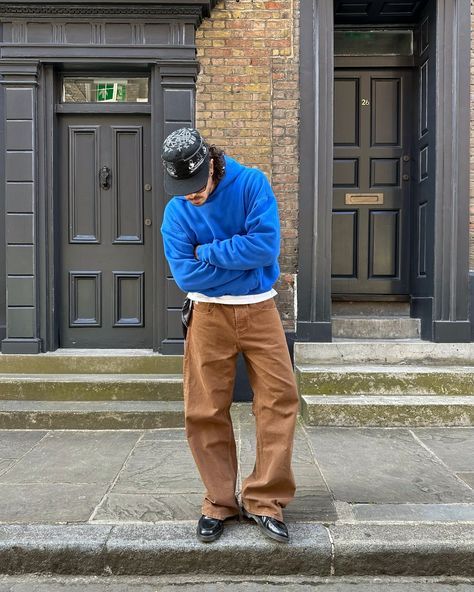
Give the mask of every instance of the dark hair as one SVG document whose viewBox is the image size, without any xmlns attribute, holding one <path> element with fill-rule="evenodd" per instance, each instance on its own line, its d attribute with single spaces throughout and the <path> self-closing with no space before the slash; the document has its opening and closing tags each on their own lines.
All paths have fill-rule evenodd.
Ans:
<svg viewBox="0 0 474 592">
<path fill-rule="evenodd" d="M 213 180 L 216 184 L 222 179 L 225 173 L 225 168 L 224 151 L 220 148 L 214 145 L 209 145 L 210 157 L 214 162 L 213 176 Z"/>
</svg>

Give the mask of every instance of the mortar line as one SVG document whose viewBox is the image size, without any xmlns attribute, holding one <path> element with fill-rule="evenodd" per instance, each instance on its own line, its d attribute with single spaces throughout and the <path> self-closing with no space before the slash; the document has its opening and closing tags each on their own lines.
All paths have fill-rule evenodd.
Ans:
<svg viewBox="0 0 474 592">
<path fill-rule="evenodd" d="M 425 444 L 412 430 L 413 429 L 408 429 L 408 431 L 417 442 L 427 451 L 444 467 L 453 475 L 456 480 L 464 486 L 468 488 L 470 492 L 474 491 L 468 484 L 459 477 L 457 475 L 451 467 L 450 467 Z M 465 471 L 468 472 L 470 471 Z"/>
<path fill-rule="evenodd" d="M 116 483 L 124 468 L 129 459 L 136 448 L 139 442 L 144 438 L 145 432 L 143 431 L 140 436 L 132 447 L 129 453 L 126 457 L 123 463 L 116 476 L 109 486 L 106 490 L 99 503 L 95 508 L 86 523 L 91 523 L 95 515 L 102 504 L 106 497 L 109 493 Z"/>
</svg>

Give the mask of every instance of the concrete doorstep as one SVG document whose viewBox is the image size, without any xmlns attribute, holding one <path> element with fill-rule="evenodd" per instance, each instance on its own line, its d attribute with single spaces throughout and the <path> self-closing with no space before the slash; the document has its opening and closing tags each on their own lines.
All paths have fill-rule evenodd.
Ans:
<svg viewBox="0 0 474 592">
<path fill-rule="evenodd" d="M 291 536 L 289 545 L 267 539 L 252 520 L 226 520 L 223 536 L 210 544 L 197 541 L 196 531 L 204 490 L 182 428 L 127 430 L 0 430 L 0 574 L 120 575 L 154 576 L 182 574 L 277 576 L 281 575 L 336 576 L 474 576 L 474 427 L 425 428 L 351 428 L 305 426 L 300 420 L 296 431 L 292 465 L 297 487 L 295 497 L 283 512 Z M 239 459 L 238 494 L 245 476 L 252 471 L 255 460 L 255 423 L 250 404 L 233 404 L 232 415 Z"/>
</svg>

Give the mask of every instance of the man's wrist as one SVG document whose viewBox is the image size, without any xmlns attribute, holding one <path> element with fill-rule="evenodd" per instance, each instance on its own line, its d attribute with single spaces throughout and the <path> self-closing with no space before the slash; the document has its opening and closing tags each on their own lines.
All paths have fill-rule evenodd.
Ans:
<svg viewBox="0 0 474 592">
<path fill-rule="evenodd" d="M 195 259 L 199 260 L 197 253 L 197 250 L 200 245 L 196 245 L 194 248 L 194 255 Z"/>
</svg>

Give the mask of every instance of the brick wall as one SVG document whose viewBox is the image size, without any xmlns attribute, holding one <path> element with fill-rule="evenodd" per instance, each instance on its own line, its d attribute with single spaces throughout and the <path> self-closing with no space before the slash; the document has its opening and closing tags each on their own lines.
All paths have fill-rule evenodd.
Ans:
<svg viewBox="0 0 474 592">
<path fill-rule="evenodd" d="M 285 329 L 292 332 L 295 327 L 295 283 L 297 263 L 298 169 L 298 43 L 299 0 L 269 1 L 247 0 L 223 0 L 213 9 L 212 18 L 205 21 L 197 32 L 197 47 L 201 70 L 197 84 L 197 118 L 196 125 L 207 140 L 223 148 L 228 155 L 248 166 L 257 166 L 265 172 L 275 192 L 279 206 L 281 225 L 281 249 L 280 260 L 281 276 L 276 286 L 278 293 L 277 301 Z"/>
</svg>

